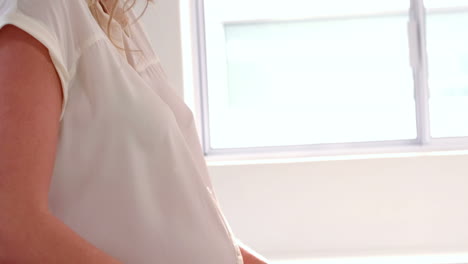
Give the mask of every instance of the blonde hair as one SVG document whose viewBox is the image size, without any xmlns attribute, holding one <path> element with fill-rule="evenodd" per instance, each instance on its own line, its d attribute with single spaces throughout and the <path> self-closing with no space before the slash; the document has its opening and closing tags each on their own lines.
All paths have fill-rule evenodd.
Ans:
<svg viewBox="0 0 468 264">
<path fill-rule="evenodd" d="M 98 4 L 102 6 L 103 9 L 107 12 L 109 16 L 109 20 L 107 22 L 106 29 L 106 33 L 111 41 L 114 42 L 112 38 L 111 31 L 111 24 L 114 19 L 116 15 L 117 9 L 124 14 L 118 14 L 121 15 L 124 21 L 123 22 L 122 27 L 126 28 L 140 19 L 144 14 L 150 2 L 152 2 L 155 0 L 145 0 L 145 5 L 143 10 L 137 18 L 133 21 L 129 21 L 128 17 L 125 14 L 130 10 L 136 6 L 138 0 L 88 0 L 89 6 Z M 116 45 L 119 49 L 123 47 L 119 47 Z M 118 8 L 121 6 L 123 8 Z"/>
<path fill-rule="evenodd" d="M 111 0 L 111 2 L 113 2 L 110 7 L 110 10 L 108 10 L 110 18 L 107 25 L 107 28 L 109 28 L 112 20 L 114 17 L 118 6 L 120 1 L 122 1 L 123 9 L 124 14 L 130 10 L 136 5 L 137 1 L 138 0 Z M 141 18 L 146 10 L 149 4 L 153 0 L 145 0 L 145 6 L 143 11 L 137 18 L 135 22 Z M 97 0 L 106 8 L 106 4 L 103 2 L 106 0 Z M 129 26 L 128 19 L 127 19 L 125 25 L 122 26 Z M 110 33 L 108 29 L 108 34 Z"/>
</svg>

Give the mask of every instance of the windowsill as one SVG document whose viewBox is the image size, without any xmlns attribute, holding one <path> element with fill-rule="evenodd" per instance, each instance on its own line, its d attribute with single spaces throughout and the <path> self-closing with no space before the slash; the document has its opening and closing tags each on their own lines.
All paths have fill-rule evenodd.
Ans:
<svg viewBox="0 0 468 264">
<path fill-rule="evenodd" d="M 463 146 L 455 147 L 442 147 L 420 146 L 407 146 L 408 147 L 374 149 L 372 150 L 348 150 L 339 152 L 335 151 L 324 152 L 320 151 L 314 152 L 275 152 L 263 153 L 241 154 L 221 154 L 207 155 L 206 159 L 208 166 L 232 166 L 282 164 L 311 163 L 316 162 L 339 161 L 361 160 L 384 159 L 394 159 L 409 158 L 430 157 L 453 156 L 468 156 L 468 148 Z"/>
</svg>

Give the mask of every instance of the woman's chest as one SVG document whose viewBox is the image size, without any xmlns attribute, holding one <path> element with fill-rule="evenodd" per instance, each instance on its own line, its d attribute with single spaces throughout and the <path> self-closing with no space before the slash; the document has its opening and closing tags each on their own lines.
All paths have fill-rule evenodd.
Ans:
<svg viewBox="0 0 468 264">
<path fill-rule="evenodd" d="M 186 127 L 193 123 L 193 117 L 190 111 L 181 98 L 172 91 L 170 86 L 158 64 L 150 65 L 142 72 L 138 72 L 124 62 L 122 58 L 113 56 L 97 58 L 95 56 L 104 56 L 106 51 L 91 51 L 82 58 L 77 68 L 76 73 L 69 86 L 69 96 L 63 120 L 65 126 L 72 127 L 73 134 L 81 139 L 94 138 L 108 139 L 113 138 L 118 141 L 133 140 L 146 144 L 157 144 L 158 140 L 166 140 L 177 135 L 186 133 Z"/>
</svg>

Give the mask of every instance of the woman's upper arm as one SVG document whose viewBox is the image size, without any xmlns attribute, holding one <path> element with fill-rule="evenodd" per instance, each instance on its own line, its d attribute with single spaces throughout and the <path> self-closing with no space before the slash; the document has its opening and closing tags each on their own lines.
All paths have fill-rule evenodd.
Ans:
<svg viewBox="0 0 468 264">
<path fill-rule="evenodd" d="M 0 210 L 6 210 L 15 213 L 27 211 L 31 209 L 47 209 L 48 190 L 54 165 L 62 104 L 61 84 L 48 51 L 41 43 L 28 34 L 14 26 L 5 26 L 0 31 Z"/>
</svg>

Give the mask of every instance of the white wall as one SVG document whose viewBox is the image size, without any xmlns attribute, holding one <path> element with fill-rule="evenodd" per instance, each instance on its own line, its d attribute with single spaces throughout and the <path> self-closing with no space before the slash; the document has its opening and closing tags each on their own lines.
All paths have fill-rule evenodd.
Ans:
<svg viewBox="0 0 468 264">
<path fill-rule="evenodd" d="M 210 166 L 210 170 L 221 206 L 234 231 L 239 238 L 269 257 L 275 258 L 387 254 L 396 255 L 408 254 L 468 252 L 468 154 L 445 155 L 322 161 L 295 162 L 279 164 L 269 164 Z M 179 0 L 158 0 L 156 12 L 152 11 L 147 14 L 145 21 L 152 39 L 171 80 L 178 90 L 182 91 L 183 84 L 181 40 L 178 9 Z"/>
<path fill-rule="evenodd" d="M 235 232 L 241 239 L 266 255 L 273 258 L 363 255 L 384 254 L 398 255 L 405 254 L 468 252 L 468 155 L 362 159 L 306 162 L 295 163 L 221 166 L 211 166 L 210 170 L 221 205 Z"/>
</svg>

